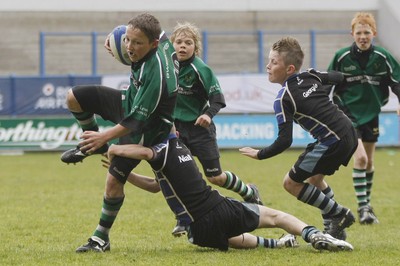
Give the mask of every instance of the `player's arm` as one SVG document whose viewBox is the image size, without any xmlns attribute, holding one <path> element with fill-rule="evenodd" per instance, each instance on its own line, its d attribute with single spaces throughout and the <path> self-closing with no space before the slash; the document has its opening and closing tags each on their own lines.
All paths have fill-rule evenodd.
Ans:
<svg viewBox="0 0 400 266">
<path fill-rule="evenodd" d="M 284 122 L 286 123 L 279 124 L 279 131 L 277 139 L 271 145 L 260 150 L 257 154 L 257 158 L 261 160 L 266 159 L 272 157 L 281 153 L 287 149 L 291 146 L 292 142 L 293 123 L 291 122 Z"/>
<path fill-rule="evenodd" d="M 198 97 L 205 97 L 209 103 L 209 107 L 205 110 L 204 114 L 200 115 L 195 122 L 195 125 L 199 125 L 203 127 L 208 128 L 214 116 L 218 114 L 218 113 L 222 108 L 226 107 L 225 99 L 221 89 L 220 85 L 216 76 L 210 67 L 205 64 L 198 66 L 197 73 L 199 74 L 198 78 L 203 87 L 205 95 L 201 95 Z"/>
<path fill-rule="evenodd" d="M 153 178 L 135 173 L 133 172 L 132 171 L 128 177 L 127 181 L 137 187 L 152 193 L 156 193 L 160 191 L 161 190 L 159 185 L 157 181 Z"/>
<path fill-rule="evenodd" d="M 400 83 L 395 83 L 390 86 L 393 93 L 397 96 L 399 103 L 398 110 L 397 108 L 397 113 L 400 117 Z"/>
<path fill-rule="evenodd" d="M 206 110 L 204 114 L 201 115 L 196 119 L 195 124 L 203 127 L 208 128 L 210 124 L 212 119 L 220 110 L 226 106 L 223 94 L 214 94 L 216 95 L 211 95 L 209 99 L 210 107 Z"/>
<path fill-rule="evenodd" d="M 279 154 L 291 146 L 292 142 L 292 134 L 293 126 L 292 122 L 287 122 L 279 125 L 279 131 L 278 138 L 274 142 L 274 143 L 267 147 L 260 150 L 249 147 L 240 148 L 239 150 L 242 154 L 251 158 L 260 160 L 269 158 Z"/>
</svg>

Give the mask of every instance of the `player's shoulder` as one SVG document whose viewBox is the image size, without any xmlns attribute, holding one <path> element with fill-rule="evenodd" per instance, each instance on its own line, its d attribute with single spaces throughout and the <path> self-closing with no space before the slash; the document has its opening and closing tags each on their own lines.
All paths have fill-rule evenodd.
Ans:
<svg viewBox="0 0 400 266">
<path fill-rule="evenodd" d="M 351 46 L 347 46 L 339 49 L 335 52 L 333 60 L 336 61 L 340 61 L 349 56 L 350 56 L 351 52 Z"/>
<path fill-rule="evenodd" d="M 300 88 L 306 86 L 307 88 L 308 84 L 310 84 L 314 83 L 317 81 L 321 82 L 321 78 L 319 77 L 322 73 L 313 69 L 308 69 L 308 70 L 300 72 L 295 75 L 294 75 L 288 79 L 288 84 L 292 87 Z"/>
<path fill-rule="evenodd" d="M 211 68 L 211 67 L 206 64 L 202 59 L 197 56 L 195 56 L 193 60 L 190 64 L 190 67 L 197 73 L 201 76 L 204 77 L 210 78 L 215 77 L 215 74 Z"/>
<path fill-rule="evenodd" d="M 374 46 L 374 52 L 380 54 L 384 55 L 386 57 L 392 57 L 391 53 L 386 49 L 384 47 L 378 46 Z"/>
<path fill-rule="evenodd" d="M 210 70 L 211 72 L 211 68 L 200 58 L 201 57 L 195 56 L 192 62 L 190 63 L 196 67 L 196 68 L 204 70 Z"/>
<path fill-rule="evenodd" d="M 351 51 L 351 47 L 353 46 L 345 46 L 347 47 L 343 47 L 337 50 L 335 54 L 340 55 Z"/>
</svg>

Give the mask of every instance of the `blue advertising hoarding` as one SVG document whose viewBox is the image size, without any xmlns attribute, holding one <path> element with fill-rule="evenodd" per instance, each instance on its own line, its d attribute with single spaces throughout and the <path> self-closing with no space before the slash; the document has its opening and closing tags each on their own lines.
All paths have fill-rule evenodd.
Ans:
<svg viewBox="0 0 400 266">
<path fill-rule="evenodd" d="M 81 129 L 73 117 L 71 115 L 67 117 L 60 117 L 24 118 L 12 119 L 8 118 L 0 119 L 0 150 L 16 150 L 37 151 L 64 150 L 77 145 L 80 139 Z M 250 146 L 256 148 L 260 148 L 268 146 L 276 139 L 278 132 L 274 115 L 270 114 L 262 115 L 219 115 L 214 118 L 217 130 L 218 144 L 221 149 L 234 149 L 246 146 Z M 380 137 L 377 146 L 399 146 L 399 117 L 394 113 L 382 113 L 380 117 Z M 292 147 L 304 147 L 309 143 L 315 141 L 310 135 L 300 127 L 296 125 L 293 132 L 293 142 Z M 98 121 L 102 131 L 113 125 L 99 118 Z"/>
<path fill-rule="evenodd" d="M 66 92 L 73 86 L 87 84 L 101 84 L 101 77 L 96 77 L 63 76 L 61 77 L 20 77 L 0 78 L 0 115 L 66 115 L 70 113 L 67 108 L 66 103 Z"/>
<path fill-rule="evenodd" d="M 13 95 L 12 97 L 11 83 L 11 79 L 1 79 L 0 77 L 0 115 L 10 115 L 12 112 L 12 108 L 13 106 L 12 101 Z"/>
<path fill-rule="evenodd" d="M 275 116 L 271 114 L 261 114 L 259 115 L 218 115 L 213 118 L 216 125 L 217 131 L 218 143 L 220 148 L 234 148 L 247 146 L 256 147 L 265 147 L 273 143 L 279 133 Z M 381 113 L 380 118 L 380 137 L 377 146 L 399 146 L 399 116 L 395 113 L 390 113 Z M 296 124 L 294 125 L 293 132 L 293 140 L 292 147 L 305 147 L 307 144 L 316 141 L 306 131 Z"/>
</svg>

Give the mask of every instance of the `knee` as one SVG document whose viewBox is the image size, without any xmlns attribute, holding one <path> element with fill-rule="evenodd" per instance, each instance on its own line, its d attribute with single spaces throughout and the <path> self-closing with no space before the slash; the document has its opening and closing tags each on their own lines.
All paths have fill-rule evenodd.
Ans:
<svg viewBox="0 0 400 266">
<path fill-rule="evenodd" d="M 361 154 L 363 155 L 356 156 L 355 159 L 355 163 L 358 167 L 363 168 L 363 169 L 368 167 L 368 164 L 372 163 L 369 161 L 367 156 L 365 155 L 367 154 Z"/>
<path fill-rule="evenodd" d="M 291 179 L 288 174 L 287 174 L 284 179 L 283 184 L 284 189 L 291 194 L 295 196 L 297 196 L 299 189 L 301 189 L 302 186 L 303 188 L 304 183 L 299 183 Z"/>
<path fill-rule="evenodd" d="M 72 89 L 69 89 L 67 93 L 66 102 L 67 106 L 70 111 L 81 112 L 82 110 L 73 93 Z"/>
<path fill-rule="evenodd" d="M 283 186 L 286 191 L 290 192 L 293 185 L 293 182 L 288 175 L 286 175 L 283 181 Z"/>
<path fill-rule="evenodd" d="M 224 185 L 226 181 L 226 177 L 222 172 L 221 174 L 217 176 L 213 176 L 209 177 L 207 175 L 207 179 L 209 180 L 209 182 L 215 185 L 220 186 L 220 187 Z"/>
</svg>

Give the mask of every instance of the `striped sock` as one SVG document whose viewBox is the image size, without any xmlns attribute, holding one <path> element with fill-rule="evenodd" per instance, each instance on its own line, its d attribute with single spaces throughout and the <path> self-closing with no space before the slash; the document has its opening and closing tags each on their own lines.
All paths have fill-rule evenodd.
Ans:
<svg viewBox="0 0 400 266">
<path fill-rule="evenodd" d="M 366 172 L 366 190 L 367 202 L 369 203 L 371 199 L 371 192 L 373 183 L 374 171 L 370 171 L 372 172 Z"/>
<path fill-rule="evenodd" d="M 82 112 L 76 113 L 78 112 L 72 112 L 72 114 L 76 119 L 84 132 L 85 131 L 89 130 L 92 131 L 98 131 L 99 129 L 95 115 L 92 113 L 86 112 Z"/>
<path fill-rule="evenodd" d="M 276 239 L 266 238 L 261 237 L 257 236 L 257 244 L 259 247 L 270 248 L 276 248 L 277 246 L 277 241 Z"/>
<path fill-rule="evenodd" d="M 227 177 L 226 181 L 223 187 L 227 189 L 235 192 L 239 194 L 245 201 L 252 197 L 253 193 L 253 190 L 246 185 L 240 178 L 233 173 L 229 171 L 224 171 Z"/>
<path fill-rule="evenodd" d="M 107 199 L 104 196 L 103 201 L 103 206 L 102 208 L 100 220 L 98 225 L 93 235 L 98 237 L 102 239 L 107 242 L 109 241 L 109 232 L 113 224 L 122 205 L 124 200 L 124 197 L 121 198 Z"/>
<path fill-rule="evenodd" d="M 358 207 L 362 207 L 368 205 L 367 196 L 367 189 L 366 170 L 364 169 L 355 169 L 354 167 L 352 176 L 353 178 L 353 185 L 355 190 L 358 206 Z"/>
<path fill-rule="evenodd" d="M 328 215 L 321 210 L 321 212 L 323 220 L 324 231 L 327 231 L 329 228 L 331 221 L 332 221 L 331 216 Z M 321 192 L 325 194 L 326 198 L 327 197 L 333 200 L 334 198 L 334 193 L 332 189 L 329 186 Z"/>
<path fill-rule="evenodd" d="M 297 198 L 299 200 L 305 203 L 318 208 L 322 211 L 320 212 L 329 216 L 333 216 L 337 215 L 341 213 L 344 208 L 334 200 L 329 198 L 316 187 L 308 183 L 305 183 Z"/>
<path fill-rule="evenodd" d="M 307 227 L 303 228 L 301 235 L 304 241 L 306 241 L 308 243 L 310 242 L 310 238 L 313 234 L 321 232 L 313 226 L 305 226 Z"/>
</svg>

